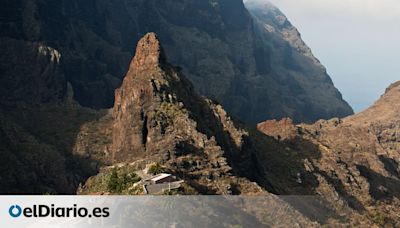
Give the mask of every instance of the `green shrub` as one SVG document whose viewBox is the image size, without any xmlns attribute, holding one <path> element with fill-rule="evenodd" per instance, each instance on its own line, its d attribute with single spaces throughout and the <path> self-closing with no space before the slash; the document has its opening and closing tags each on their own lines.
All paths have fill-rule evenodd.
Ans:
<svg viewBox="0 0 400 228">
<path fill-rule="evenodd" d="M 112 171 L 112 173 L 110 177 L 109 178 L 107 187 L 110 192 L 117 192 L 117 190 L 118 190 L 120 186 L 119 185 L 119 180 L 118 173 L 116 168 L 115 167 Z"/>
<path fill-rule="evenodd" d="M 113 193 L 121 193 L 128 188 L 133 184 L 139 182 L 141 179 L 138 175 L 134 173 L 128 174 L 125 173 L 121 175 L 118 174 L 118 172 L 117 168 L 114 168 L 109 178 L 107 186 L 108 190 L 109 191 Z"/>
</svg>

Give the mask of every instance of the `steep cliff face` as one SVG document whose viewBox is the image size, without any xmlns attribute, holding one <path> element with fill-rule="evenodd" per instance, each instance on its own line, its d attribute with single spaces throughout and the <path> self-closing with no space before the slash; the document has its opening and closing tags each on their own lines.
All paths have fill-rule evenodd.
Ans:
<svg viewBox="0 0 400 228">
<path fill-rule="evenodd" d="M 262 20 L 252 11 L 252 16 L 246 9 L 241 0 L 210 0 L 171 1 L 141 0 L 107 1 L 103 0 L 91 1 L 66 0 L 54 1 L 24 0 L 3 3 L 0 27 L 2 39 L 14 40 L 2 48 L 2 56 L 8 56 L 3 50 L 17 50 L 18 43 L 38 43 L 51 47 L 61 55 L 61 74 L 72 85 L 74 98 L 83 106 L 94 108 L 108 108 L 114 105 L 114 90 L 120 86 L 134 49 L 134 45 L 146 32 L 156 32 L 163 43 L 172 64 L 181 66 L 183 71 L 199 93 L 215 99 L 222 103 L 231 114 L 251 124 L 272 118 L 291 117 L 297 122 L 303 121 L 308 122 L 322 118 L 341 117 L 352 113 L 351 109 L 342 99 L 322 67 L 310 54 L 299 38 L 289 40 L 294 30 L 290 30 L 288 37 L 265 32 L 261 26 Z M 7 79 L 15 76 L 23 78 L 22 69 L 12 74 L 6 70 L 4 75 Z M 278 31 L 282 28 L 281 22 L 270 23 L 270 27 Z M 280 16 L 274 11 L 262 11 L 269 17 Z M 5 66 L 9 68 L 15 64 L 4 62 Z M 25 55 L 23 49 L 20 55 Z M 65 83 L 61 89 L 66 89 Z"/>
<path fill-rule="evenodd" d="M 256 36 L 259 38 L 262 45 L 269 50 L 271 70 L 269 78 L 270 82 L 267 90 L 269 95 L 265 97 L 274 97 L 273 101 L 278 109 L 282 113 L 290 113 L 286 116 L 291 118 L 296 122 L 313 122 L 319 119 L 313 117 L 322 117 L 326 119 L 333 117 L 343 117 L 352 114 L 352 110 L 348 104 L 344 102 L 340 93 L 334 86 L 325 68 L 313 54 L 310 48 L 304 43 L 298 30 L 293 26 L 285 15 L 277 8 L 266 1 L 263 2 L 250 0 L 246 2 L 246 6 L 253 17 Z M 277 117 L 273 112 L 270 116 Z"/>
<path fill-rule="evenodd" d="M 73 101 L 73 90 L 67 82 L 63 68 L 63 55 L 56 49 L 49 46 L 40 36 L 40 24 L 37 12 L 37 6 L 35 1 L 2 1 L 0 12 L 0 129 L 0 153 L 3 158 L 0 162 L 0 178 L 1 182 L 0 193 L 5 194 L 32 194 L 55 193 L 73 194 L 80 183 L 95 172 L 89 168 L 90 162 L 82 161 L 80 157 L 72 155 L 72 150 L 77 132 L 79 132 L 80 125 L 101 115 L 95 111 L 82 108 Z"/>
</svg>

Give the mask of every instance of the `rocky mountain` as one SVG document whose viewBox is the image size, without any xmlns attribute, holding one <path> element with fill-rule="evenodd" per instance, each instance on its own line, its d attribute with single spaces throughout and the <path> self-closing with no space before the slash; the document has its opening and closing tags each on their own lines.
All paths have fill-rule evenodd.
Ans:
<svg viewBox="0 0 400 228">
<path fill-rule="evenodd" d="M 273 137 L 286 147 L 288 153 L 301 158 L 296 160 L 300 162 L 304 169 L 298 172 L 299 184 L 287 185 L 282 186 L 282 182 L 274 171 L 268 168 L 269 163 L 261 164 L 272 187 L 277 193 L 290 194 L 296 194 L 300 192 L 317 193 L 335 204 L 340 211 L 352 211 L 364 215 L 369 219 L 380 225 L 398 226 L 399 201 L 398 197 L 400 192 L 399 177 L 399 163 L 400 159 L 399 140 L 399 106 L 398 100 L 400 93 L 400 83 L 395 83 L 389 87 L 384 95 L 370 108 L 363 112 L 344 119 L 334 119 L 327 121 L 319 121 L 311 125 L 302 124 L 295 126 L 290 120 L 274 121 L 268 121 L 258 125 L 258 129 L 268 135 Z M 258 161 L 266 161 L 271 157 L 266 155 L 259 157 Z M 304 147 L 299 141 L 307 142 L 308 146 Z M 287 178 L 288 173 L 282 175 Z"/>
<path fill-rule="evenodd" d="M 112 129 L 112 134 L 108 134 L 110 153 L 96 157 L 112 164 L 124 164 L 131 169 L 145 168 L 146 165 L 157 162 L 168 168 L 173 173 L 187 182 L 194 191 L 204 194 L 223 194 L 234 185 L 235 191 L 242 193 L 259 194 L 263 192 L 261 187 L 245 178 L 237 176 L 240 164 L 229 162 L 233 159 L 237 160 L 242 156 L 240 147 L 244 144 L 245 131 L 237 128 L 221 106 L 196 94 L 191 83 L 183 76 L 180 69 L 167 63 L 163 49 L 154 33 L 149 33 L 138 42 L 136 54 L 131 63 L 121 88 L 117 89 L 114 108 L 110 114 L 112 118 L 111 122 L 103 121 L 89 124 L 89 128 L 99 124 L 109 125 L 100 129 Z M 81 145 L 87 145 L 91 158 L 98 154 L 92 150 L 94 142 L 90 142 L 91 137 L 86 137 L 82 134 L 77 143 Z M 79 154 L 84 147 L 78 146 L 75 152 Z M 89 180 L 90 185 L 85 187 L 96 185 Z M 112 170 L 106 168 L 106 173 Z"/>
<path fill-rule="evenodd" d="M 291 195 L 320 196 L 321 200 L 316 203 L 333 212 L 322 218 L 315 218 L 312 213 L 301 214 L 297 211 L 280 225 L 297 223 L 305 227 L 327 224 L 335 226 L 398 226 L 399 200 L 399 99 L 400 83 L 393 84 L 375 105 L 361 113 L 342 119 L 321 120 L 313 124 L 295 124 L 300 121 L 310 122 L 322 117 L 343 116 L 350 114 L 351 110 L 334 87 L 325 70 L 302 41 L 299 34 L 282 13 L 271 5 L 261 6 L 247 3 L 248 12 L 240 0 L 186 1 L 127 0 L 123 1 L 66 1 L 23 0 L 2 2 L 0 22 L 0 154 L 0 192 L 8 194 L 22 193 L 87 194 L 144 194 L 134 180 L 152 165 L 156 170 L 171 173 L 184 182 L 176 194 L 209 194 L 258 196 Z M 230 116 L 228 112 L 248 123 L 255 123 L 260 120 L 289 116 L 295 119 L 273 120 L 261 123 L 254 129 Z M 290 206 L 291 210 L 312 207 L 309 202 L 273 202 Z M 242 206 L 260 219 L 264 215 L 252 205 Z M 119 190 L 112 193 L 108 185 L 114 177 Z M 137 42 L 136 54 L 132 53 Z M 92 108 L 111 108 L 97 110 Z"/>
<path fill-rule="evenodd" d="M 38 193 L 73 193 L 80 182 L 98 169 L 97 162 L 85 159 L 89 150 L 96 151 L 98 157 L 112 153 L 113 149 L 107 147 L 113 131 L 106 122 L 111 122 L 112 118 L 104 111 L 92 109 L 113 107 L 114 103 L 114 92 L 120 85 L 138 39 L 149 31 L 157 31 L 172 63 L 182 65 L 182 71 L 194 85 L 194 89 L 219 101 L 234 115 L 246 122 L 253 123 L 272 117 L 290 116 L 298 120 L 306 121 L 337 115 L 336 111 L 321 112 L 316 110 L 323 104 L 307 104 L 306 97 L 298 108 L 298 113 L 293 113 L 295 101 L 284 102 L 281 98 L 289 93 L 275 83 L 270 83 L 272 76 L 279 78 L 281 74 L 277 71 L 269 70 L 283 62 L 270 62 L 269 56 L 279 56 L 280 50 L 273 51 L 260 37 L 260 32 L 256 32 L 254 18 L 245 8 L 241 1 L 158 1 L 130 0 L 114 2 L 100 0 L 92 1 L 62 0 L 58 1 L 44 0 L 22 0 L 18 1 L 1 1 L 0 14 L 0 127 L 1 136 L 0 150 L 4 157 L 1 171 L 2 185 L 1 192 L 8 193 L 23 192 Z M 76 143 L 77 136 L 91 138 L 87 145 Z M 88 123 L 99 122 L 102 124 L 93 126 Z M 349 107 L 341 116 L 350 113 Z"/>
<path fill-rule="evenodd" d="M 273 110 L 268 117 L 274 117 L 281 116 L 290 117 L 296 122 L 313 122 L 319 119 L 311 116 L 318 116 L 324 119 L 328 119 L 332 117 L 341 117 L 349 115 L 353 112 L 347 103 L 343 101 L 342 96 L 334 86 L 325 68 L 312 53 L 310 48 L 304 43 L 298 30 L 293 26 L 285 15 L 277 8 L 267 1 L 247 0 L 246 6 L 253 18 L 254 30 L 263 47 L 269 50 L 269 59 L 271 67 L 271 71 L 268 77 L 268 83 L 273 86 L 267 86 L 269 95 L 265 97 L 275 97 L 270 103 L 277 103 L 273 106 Z M 272 113 L 278 110 L 282 113 L 278 115 Z"/>
<path fill-rule="evenodd" d="M 107 182 L 115 168 L 122 175 L 140 173 L 152 164 L 157 164 L 186 182 L 179 194 L 198 194 L 249 195 L 264 196 L 273 194 L 282 195 L 320 196 L 325 209 L 331 211 L 327 216 L 315 218 L 312 214 L 303 213 L 301 217 L 302 224 L 328 224 L 338 226 L 348 225 L 357 226 L 389 225 L 397 226 L 399 183 L 399 155 L 395 148 L 399 145 L 395 134 L 381 134 L 387 130 L 397 132 L 378 117 L 372 119 L 395 102 L 400 92 L 400 86 L 394 84 L 372 108 L 360 114 L 343 119 L 322 120 L 310 125 L 306 124 L 295 125 L 290 119 L 260 123 L 257 130 L 248 128 L 231 118 L 224 110 L 222 106 L 195 93 L 191 84 L 178 68 L 167 63 L 163 49 L 155 35 L 152 32 L 139 41 L 136 54 L 131 63 L 122 85 L 116 92 L 116 102 L 114 107 L 103 120 L 87 124 L 81 129 L 103 129 L 103 134 L 95 130 L 84 130 L 78 138 L 76 153 L 109 164 L 102 167 L 97 175 L 90 178 L 79 190 L 79 194 L 108 194 Z M 315 207 L 309 201 L 302 203 L 286 202 L 293 208 Z M 136 188 L 131 188 L 122 189 L 122 194 L 143 194 Z M 366 124 L 363 115 L 371 115 L 369 119 L 371 123 L 380 123 L 382 127 L 377 129 L 375 124 Z M 97 138 L 107 138 L 106 144 L 99 148 Z M 389 123 L 396 120 L 396 116 L 392 116 L 385 120 Z M 252 213 L 259 214 L 259 210 L 255 209 Z M 396 109 L 390 113 L 397 113 Z"/>
<path fill-rule="evenodd" d="M 56 84 L 61 79 L 71 84 L 74 99 L 85 107 L 98 109 L 112 107 L 114 103 L 114 91 L 121 85 L 124 74 L 134 50 L 134 45 L 146 32 L 156 32 L 163 43 L 172 64 L 181 66 L 183 71 L 199 93 L 222 103 L 231 114 L 248 123 L 254 124 L 266 119 L 288 117 L 292 118 L 297 122 L 311 122 L 321 118 L 342 117 L 353 112 L 334 87 L 324 68 L 312 55 L 308 48 L 301 40 L 296 30 L 276 8 L 263 8 L 249 3 L 247 10 L 241 0 L 196 0 L 182 1 L 132 0 L 114 1 L 98 0 L 94 1 L 62 0 L 58 1 L 44 0 L 2 1 L 0 28 L 2 69 L 1 90 L 5 100 L 13 98 L 22 99 L 32 98 L 33 88 L 44 93 L 49 92 L 52 99 L 60 98 L 66 90 L 66 83 Z M 52 79 L 46 76 L 23 83 L 27 76 L 25 70 L 35 62 L 27 61 L 23 65 L 5 60 L 9 58 L 18 61 L 29 58 L 35 46 L 42 46 L 41 52 L 51 52 L 56 61 L 60 61 L 58 72 Z M 33 84 L 45 79 L 47 84 Z"/>
</svg>

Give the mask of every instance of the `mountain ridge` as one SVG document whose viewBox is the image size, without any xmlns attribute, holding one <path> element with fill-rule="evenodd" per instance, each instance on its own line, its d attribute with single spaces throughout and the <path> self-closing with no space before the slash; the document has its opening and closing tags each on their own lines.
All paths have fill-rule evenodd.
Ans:
<svg viewBox="0 0 400 228">
<path fill-rule="evenodd" d="M 137 0 L 126 0 L 122 2 L 111 2 L 103 0 L 93 1 L 83 3 L 77 0 L 45 1 L 31 0 L 33 1 L 8 2 L 4 7 L 10 16 L 1 19 L 2 43 L 8 42 L 1 50 L 15 50 L 19 44 L 40 43 L 46 47 L 50 47 L 61 55 L 59 70 L 63 80 L 68 82 L 73 91 L 73 97 L 81 106 L 97 109 L 112 107 L 114 102 L 114 91 L 121 85 L 124 74 L 133 54 L 134 44 L 147 32 L 156 32 L 163 43 L 171 63 L 180 67 L 199 93 L 222 103 L 231 114 L 245 122 L 255 124 L 266 119 L 288 117 L 292 117 L 297 122 L 312 122 L 321 118 L 340 117 L 353 113 L 351 109 L 343 100 L 325 73 L 315 67 L 312 61 L 306 62 L 287 41 L 277 35 L 272 41 L 265 32 L 260 29 L 253 14 L 246 9 L 244 4 L 239 0 L 233 2 L 225 0 L 210 1 L 206 0 L 177 2 L 164 2 Z M 24 67 L 15 64 L 19 69 L 12 71 L 6 71 L 1 85 L 12 85 L 11 78 L 24 78 L 23 73 Z M 19 90 L 10 90 L 6 87 L 1 89 L 8 92 L 3 96 L 20 98 L 29 96 Z M 2 51 L 4 62 L 11 56 L 17 59 L 23 59 L 25 50 L 19 56 L 16 51 L 8 55 Z M 65 93 L 67 87 L 65 82 L 51 87 L 61 86 Z M 330 101 L 330 106 L 325 105 L 326 101 Z M 9 63 L 5 68 L 13 64 Z"/>
</svg>

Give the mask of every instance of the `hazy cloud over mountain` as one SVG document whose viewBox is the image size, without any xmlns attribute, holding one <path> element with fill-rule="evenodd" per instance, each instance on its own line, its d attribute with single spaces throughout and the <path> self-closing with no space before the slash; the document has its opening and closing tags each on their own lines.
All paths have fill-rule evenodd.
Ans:
<svg viewBox="0 0 400 228">
<path fill-rule="evenodd" d="M 301 0 L 295 1 L 285 0 L 281 0 L 282 4 L 286 4 L 289 3 L 301 9 L 319 10 L 331 12 L 336 13 L 340 12 L 344 14 L 350 13 L 354 16 L 366 15 L 375 17 L 375 19 L 382 20 L 400 19 L 400 1 L 394 0 L 327 0 L 323 1 L 317 0 Z"/>
<path fill-rule="evenodd" d="M 325 1 L 317 0 L 271 0 L 269 1 L 282 8 L 283 11 L 286 12 L 288 7 L 290 7 L 299 11 L 320 14 L 332 13 L 338 16 L 344 16 L 342 15 L 357 17 L 362 16 L 366 16 L 373 17 L 378 20 L 387 20 L 400 19 L 400 1 L 396 0 L 323 0 Z M 244 0 L 249 1 L 266 2 L 266 0 Z"/>
</svg>

